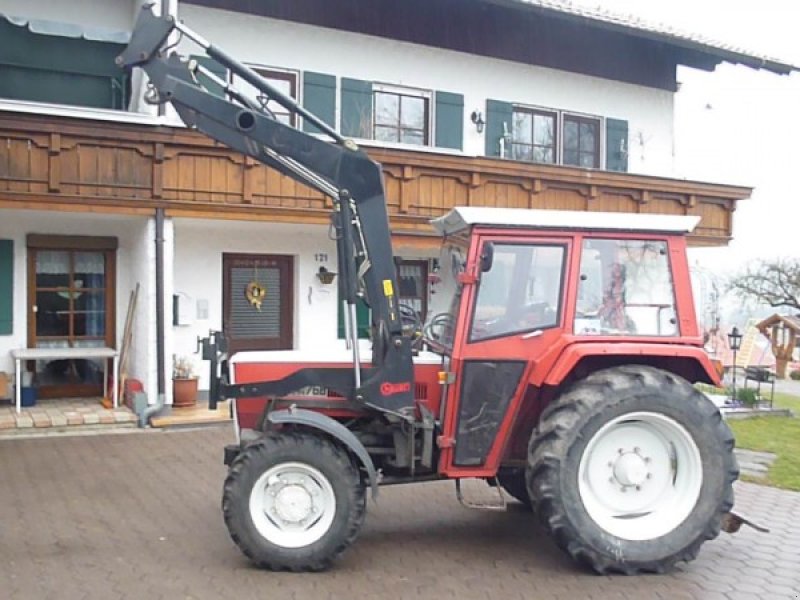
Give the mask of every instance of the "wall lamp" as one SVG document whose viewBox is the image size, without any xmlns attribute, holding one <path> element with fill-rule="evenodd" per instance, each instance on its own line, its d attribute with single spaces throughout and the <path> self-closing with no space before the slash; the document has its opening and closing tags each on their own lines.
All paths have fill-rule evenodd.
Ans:
<svg viewBox="0 0 800 600">
<path fill-rule="evenodd" d="M 471 119 L 472 123 L 476 125 L 476 130 L 479 134 L 483 132 L 484 128 L 485 122 L 480 111 L 473 111 L 471 114 Z"/>
<path fill-rule="evenodd" d="M 334 280 L 337 274 L 328 270 L 322 265 L 316 275 L 322 285 L 330 285 Z"/>
</svg>

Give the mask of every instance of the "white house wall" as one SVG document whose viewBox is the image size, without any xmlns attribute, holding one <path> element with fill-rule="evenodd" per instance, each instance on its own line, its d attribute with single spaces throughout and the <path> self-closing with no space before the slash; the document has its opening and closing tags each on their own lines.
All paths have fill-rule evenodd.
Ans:
<svg viewBox="0 0 800 600">
<path fill-rule="evenodd" d="M 208 366 L 195 353 L 197 337 L 206 337 L 210 330 L 220 330 L 222 325 L 222 253 L 265 254 L 281 254 L 294 256 L 294 348 L 290 351 L 269 353 L 270 360 L 331 360 L 336 357 L 346 360 L 349 355 L 344 341 L 337 338 L 337 284 L 322 285 L 316 276 L 320 266 L 337 271 L 335 243 L 329 239 L 327 227 L 284 224 L 179 219 L 175 221 L 175 260 L 173 270 L 174 292 L 188 308 L 188 324 L 171 327 L 174 353 L 192 360 L 201 379 L 200 389 L 208 389 Z M 366 340 L 362 348 L 369 349 Z"/>
<path fill-rule="evenodd" d="M 175 2 L 179 16 L 191 27 L 241 61 L 262 66 L 317 72 L 415 88 L 464 94 L 464 155 L 483 155 L 485 151 L 484 135 L 478 133 L 469 119 L 473 109 L 485 113 L 487 98 L 583 114 L 627 120 L 629 125 L 629 171 L 636 173 L 673 177 L 673 93 L 604 79 L 375 37 Z M 104 28 L 119 31 L 129 31 L 142 0 L 73 0 L 66 2 L 1 0 L 0 13 Z M 131 109 L 151 116 L 154 110 L 135 95 L 131 103 Z M 17 101 L 12 107 L 19 110 L 34 110 Z M 186 45 L 182 49 L 198 54 L 199 48 Z M 133 88 L 142 89 L 136 74 Z M 80 109 L 87 115 L 103 112 Z M 174 115 L 168 122 L 176 122 Z"/>
<path fill-rule="evenodd" d="M 27 347 L 27 260 L 26 237 L 28 233 L 57 235 L 110 236 L 118 238 L 116 291 L 117 297 L 116 324 L 117 339 L 120 340 L 123 332 L 129 294 L 144 267 L 139 262 L 141 233 L 146 219 L 84 213 L 59 213 L 56 219 L 53 212 L 37 211 L 17 211 L 7 210 L 0 222 L 0 238 L 14 240 L 14 272 L 13 333 L 9 336 L 0 336 L 0 371 L 13 372 L 13 362 L 10 355 L 11 349 Z M 135 360 L 131 365 L 131 376 L 139 377 L 139 365 Z M 140 312 L 139 317 L 142 323 L 151 319 Z"/>
<path fill-rule="evenodd" d="M 327 73 L 332 75 L 419 88 L 464 94 L 464 152 L 469 155 L 483 155 L 485 140 L 468 119 L 473 110 L 485 111 L 486 99 L 492 99 L 626 120 L 629 124 L 629 171 L 637 173 L 670 176 L 673 172 L 673 93 L 604 79 L 369 36 L 185 4 L 179 4 L 179 15 L 189 26 L 242 62 L 271 67 Z M 199 48 L 187 45 L 182 49 L 197 53 Z"/>
<path fill-rule="evenodd" d="M 124 318 L 130 298 L 130 291 L 134 289 L 137 282 L 140 286 L 133 326 L 133 331 L 128 368 L 129 376 L 142 381 L 149 403 L 155 403 L 157 399 L 157 359 L 156 355 L 157 343 L 156 331 L 155 248 L 155 222 L 153 217 L 139 222 L 136 227 L 132 227 L 133 242 L 131 250 L 125 257 L 130 264 L 130 280 L 121 283 L 121 287 L 129 289 L 125 296 L 118 294 L 118 319 L 122 316 L 124 328 Z M 118 340 L 122 337 L 123 329 L 118 329 Z M 171 247 L 171 237 L 166 245 Z"/>
</svg>

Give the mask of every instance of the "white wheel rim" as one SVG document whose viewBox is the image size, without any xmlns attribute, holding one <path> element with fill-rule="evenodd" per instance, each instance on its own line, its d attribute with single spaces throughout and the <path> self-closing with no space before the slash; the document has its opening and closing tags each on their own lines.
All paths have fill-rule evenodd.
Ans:
<svg viewBox="0 0 800 600">
<path fill-rule="evenodd" d="M 308 546 L 323 537 L 331 527 L 336 509 L 336 498 L 329 480 L 318 470 L 306 464 L 297 462 L 276 464 L 261 475 L 252 488 L 249 503 L 250 514 L 255 528 L 265 539 L 274 544 L 286 548 L 298 548 Z"/>
<path fill-rule="evenodd" d="M 650 412 L 637 412 L 620 416 L 606 424 L 590 439 L 580 461 L 578 473 L 578 489 L 584 507 L 595 523 L 607 532 L 619 538 L 638 541 L 654 539 L 673 531 L 691 514 L 699 498 L 703 480 L 702 460 L 696 444 L 687 430 L 675 420 L 662 414 Z"/>
</svg>

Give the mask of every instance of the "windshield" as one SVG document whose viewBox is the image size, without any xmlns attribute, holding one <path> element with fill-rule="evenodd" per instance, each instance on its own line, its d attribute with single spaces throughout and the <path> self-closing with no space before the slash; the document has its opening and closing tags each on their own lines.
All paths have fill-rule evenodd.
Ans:
<svg viewBox="0 0 800 600">
<path fill-rule="evenodd" d="M 434 271 L 431 283 L 431 297 L 427 320 L 423 329 L 426 344 L 429 350 L 442 353 L 448 353 L 452 349 L 462 290 L 462 286 L 458 281 L 458 275 L 464 270 L 467 256 L 467 238 L 448 238 L 443 244 L 438 262 L 438 268 Z"/>
</svg>

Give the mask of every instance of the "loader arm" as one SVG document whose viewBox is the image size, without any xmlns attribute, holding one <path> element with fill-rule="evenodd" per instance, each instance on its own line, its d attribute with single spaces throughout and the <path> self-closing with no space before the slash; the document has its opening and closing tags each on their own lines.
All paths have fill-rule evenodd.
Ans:
<svg viewBox="0 0 800 600">
<path fill-rule="evenodd" d="M 330 197 L 333 202 L 332 220 L 336 232 L 339 284 L 345 304 L 346 329 L 353 353 L 352 385 L 343 384 L 341 369 L 305 369 L 284 380 L 239 386 L 212 381 L 212 390 L 220 390 L 211 400 L 248 395 L 281 395 L 291 392 L 292 385 L 309 384 L 326 385 L 378 410 L 395 413 L 413 405 L 411 342 L 403 333 L 397 298 L 397 283 L 381 168 L 350 140 L 344 138 L 328 125 L 271 85 L 254 71 L 236 60 L 169 15 L 158 16 L 146 5 L 139 16 L 128 45 L 117 59 L 118 66 L 125 69 L 142 68 L 150 79 L 148 101 L 158 103 L 170 102 L 186 125 Z M 315 125 L 323 134 L 319 137 L 308 134 L 280 122 L 262 105 L 250 100 L 229 84 L 168 47 L 168 40 L 173 33 L 192 40 L 210 57 L 290 112 Z M 372 310 L 373 368 L 361 369 L 354 304 L 362 295 Z M 216 96 L 203 87 L 197 75 L 212 79 L 224 89 L 224 97 Z M 386 383 L 410 385 L 382 385 Z"/>
</svg>

